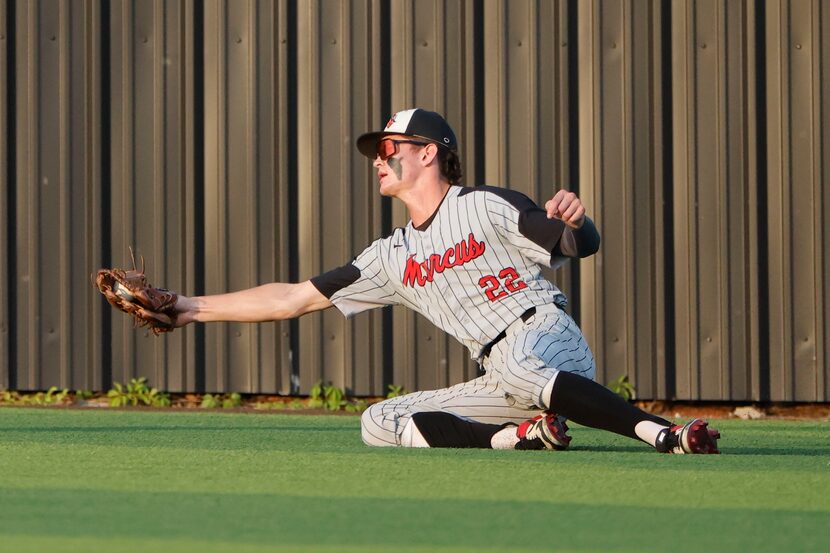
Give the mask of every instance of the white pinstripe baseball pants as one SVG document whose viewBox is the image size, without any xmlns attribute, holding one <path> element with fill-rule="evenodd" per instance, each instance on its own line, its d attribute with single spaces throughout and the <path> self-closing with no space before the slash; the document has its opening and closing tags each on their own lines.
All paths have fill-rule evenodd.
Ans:
<svg viewBox="0 0 830 553">
<path fill-rule="evenodd" d="M 492 424 L 519 423 L 537 414 L 547 407 L 542 391 L 559 370 L 573 372 L 591 379 L 595 377 L 594 357 L 579 328 L 570 316 L 556 305 L 537 306 L 536 314 L 526 322 L 519 319 L 508 327 L 505 338 L 496 344 L 481 364 L 487 373 L 481 377 L 443 389 L 411 393 L 374 404 L 363 413 L 361 423 L 363 442 L 372 446 L 401 446 L 401 432 L 415 412 L 444 411 L 479 422 Z"/>
</svg>

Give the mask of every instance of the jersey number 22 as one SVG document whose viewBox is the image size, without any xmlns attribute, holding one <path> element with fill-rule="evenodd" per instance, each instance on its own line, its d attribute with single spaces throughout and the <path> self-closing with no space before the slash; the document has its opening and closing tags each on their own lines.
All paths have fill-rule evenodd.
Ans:
<svg viewBox="0 0 830 553">
<path fill-rule="evenodd" d="M 508 267 L 499 272 L 498 277 L 491 275 L 486 275 L 480 278 L 479 282 L 479 286 L 484 289 L 488 299 L 492 302 L 496 301 L 509 294 L 518 291 L 527 287 L 526 283 L 519 279 L 519 276 L 514 268 Z"/>
</svg>

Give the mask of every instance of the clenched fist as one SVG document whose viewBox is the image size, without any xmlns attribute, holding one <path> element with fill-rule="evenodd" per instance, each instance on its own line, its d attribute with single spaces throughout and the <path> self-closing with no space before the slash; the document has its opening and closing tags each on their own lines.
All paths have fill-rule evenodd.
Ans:
<svg viewBox="0 0 830 553">
<path fill-rule="evenodd" d="M 554 197 L 545 203 L 545 207 L 548 218 L 556 218 L 561 220 L 570 227 L 577 229 L 583 225 L 585 216 L 585 209 L 579 198 L 572 192 L 564 190 L 559 190 Z"/>
</svg>

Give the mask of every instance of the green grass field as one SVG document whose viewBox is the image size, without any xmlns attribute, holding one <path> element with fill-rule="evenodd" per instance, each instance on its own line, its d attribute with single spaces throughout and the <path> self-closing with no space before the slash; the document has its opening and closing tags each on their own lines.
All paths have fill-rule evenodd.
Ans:
<svg viewBox="0 0 830 553">
<path fill-rule="evenodd" d="M 830 551 L 830 422 L 759 421 L 716 421 L 723 434 L 721 456 L 661 456 L 640 443 L 574 425 L 572 450 L 563 452 L 374 449 L 361 444 L 358 417 L 0 408 L 0 548 L 3 552 L 46 551 L 197 551 L 201 552 L 502 551 Z"/>
</svg>

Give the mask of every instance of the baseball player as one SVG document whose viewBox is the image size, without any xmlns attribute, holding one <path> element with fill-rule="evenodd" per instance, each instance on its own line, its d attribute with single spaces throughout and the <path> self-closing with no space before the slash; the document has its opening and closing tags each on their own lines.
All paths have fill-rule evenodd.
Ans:
<svg viewBox="0 0 830 553">
<path fill-rule="evenodd" d="M 357 149 L 374 162 L 380 194 L 403 201 L 411 218 L 407 225 L 372 243 L 349 263 L 301 283 L 273 283 L 233 293 L 199 297 L 178 296 L 174 325 L 181 326 L 196 321 L 266 321 L 286 319 L 335 306 L 348 318 L 368 309 L 397 304 L 417 311 L 465 345 L 484 370 L 484 376 L 443 389 L 416 392 L 373 404 L 363 413 L 361 425 L 364 443 L 374 446 L 566 449 L 570 442 L 566 419 L 640 440 L 664 453 L 717 453 L 718 432 L 699 418 L 681 426 L 640 410 L 595 381 L 594 358 L 578 326 L 565 310 L 565 294 L 542 276 L 541 267 L 556 267 L 568 259 L 590 256 L 598 250 L 601 238 L 577 195 L 560 189 L 542 208 L 521 193 L 491 186 L 463 187 L 455 133 L 440 114 L 421 109 L 408 109 L 394 114 L 383 131 L 364 134 L 357 141 Z"/>
</svg>

